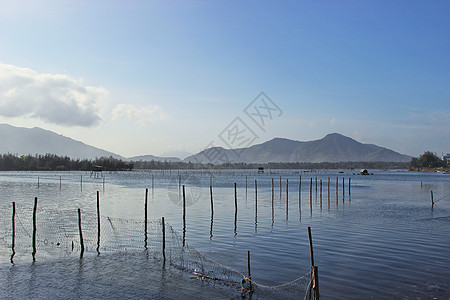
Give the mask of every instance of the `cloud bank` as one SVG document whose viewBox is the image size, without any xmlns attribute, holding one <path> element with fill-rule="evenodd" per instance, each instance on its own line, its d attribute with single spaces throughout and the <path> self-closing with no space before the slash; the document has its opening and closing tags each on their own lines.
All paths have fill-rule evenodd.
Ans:
<svg viewBox="0 0 450 300">
<path fill-rule="evenodd" d="M 77 126 L 90 127 L 96 125 L 100 122 L 99 110 L 106 99 L 108 95 L 108 91 L 101 87 L 97 87 L 85 86 L 78 80 L 66 75 L 56 74 L 40 74 L 33 70 L 0 63 L 0 116 L 13 118 L 18 117 L 27 117 L 36 118 L 49 123 L 67 126 Z"/>
<path fill-rule="evenodd" d="M 121 118 L 126 118 L 130 120 L 134 120 L 134 123 L 141 127 L 146 127 L 150 125 L 153 121 L 163 120 L 167 119 L 167 115 L 163 111 L 161 107 L 157 105 L 148 105 L 144 107 L 137 107 L 133 105 L 127 104 L 118 104 L 112 112 L 112 119 L 115 120 Z"/>
</svg>

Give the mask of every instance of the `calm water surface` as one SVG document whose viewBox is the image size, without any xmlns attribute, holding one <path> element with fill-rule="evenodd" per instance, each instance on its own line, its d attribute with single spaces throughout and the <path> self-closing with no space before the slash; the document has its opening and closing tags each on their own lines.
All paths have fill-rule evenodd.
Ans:
<svg viewBox="0 0 450 300">
<path fill-rule="evenodd" d="M 92 178 L 87 172 L 0 172 L 0 203 L 4 225 L 11 221 L 11 201 L 22 207 L 32 207 L 34 196 L 39 198 L 38 208 L 44 210 L 60 209 L 96 213 L 96 192 L 100 191 L 101 215 L 109 217 L 143 220 L 145 189 L 149 188 L 148 213 L 150 219 L 159 220 L 162 216 L 179 233 L 183 232 L 181 186 L 186 185 L 187 210 L 186 219 L 186 239 L 189 244 L 210 258 L 245 274 L 247 266 L 247 251 L 251 250 L 252 264 L 252 277 L 256 282 L 266 285 L 278 285 L 304 275 L 310 271 L 310 262 L 307 226 L 312 228 L 315 262 L 319 269 L 320 292 L 323 299 L 450 299 L 450 174 L 402 172 L 376 172 L 372 177 L 334 172 L 272 171 L 263 175 L 247 171 L 196 172 L 174 171 L 136 171 L 104 174 L 104 178 Z M 82 260 L 76 257 L 52 257 L 37 253 L 36 263 L 32 263 L 30 253 L 17 253 L 14 264 L 9 263 L 11 252 L 4 240 L 0 250 L 0 297 L 6 299 L 28 298 L 39 299 L 57 298 L 61 299 L 100 298 L 158 298 L 163 299 L 196 298 L 204 299 L 241 297 L 236 291 L 218 284 L 195 280 L 191 274 L 168 267 L 162 269 L 159 259 L 149 259 L 139 248 L 142 241 L 136 241 L 136 247 L 133 251 L 97 254 L 89 249 Z M 234 183 L 237 183 L 238 212 L 235 224 L 234 195 Z M 210 183 L 213 187 L 214 213 L 211 217 Z M 432 189 L 436 203 L 432 210 L 430 196 Z M 351 177 L 351 192 L 347 187 Z M 311 177 L 313 182 L 311 195 L 310 190 Z M 255 179 L 258 188 L 255 194 Z M 300 175 L 302 183 L 299 191 Z"/>
</svg>

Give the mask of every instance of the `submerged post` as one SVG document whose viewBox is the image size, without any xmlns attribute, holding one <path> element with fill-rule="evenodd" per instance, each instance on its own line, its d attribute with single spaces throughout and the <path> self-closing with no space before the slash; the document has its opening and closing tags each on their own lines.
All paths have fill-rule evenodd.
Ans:
<svg viewBox="0 0 450 300">
<path fill-rule="evenodd" d="M 434 205 L 434 201 L 433 192 L 431 189 L 430 193 L 431 191 L 431 196 L 432 208 Z"/>
<path fill-rule="evenodd" d="M 33 261 L 35 261 L 36 247 L 36 234 L 37 230 L 36 226 L 36 222 L 37 204 L 38 199 L 36 196 L 34 201 L 33 216 L 33 236 L 32 245 L 33 249 L 32 253 Z"/>
<path fill-rule="evenodd" d="M 81 221 L 81 211 L 79 207 L 78 210 L 78 220 L 79 232 L 80 242 L 81 250 L 80 257 L 82 257 L 84 252 L 84 245 L 82 232 Z"/>
</svg>

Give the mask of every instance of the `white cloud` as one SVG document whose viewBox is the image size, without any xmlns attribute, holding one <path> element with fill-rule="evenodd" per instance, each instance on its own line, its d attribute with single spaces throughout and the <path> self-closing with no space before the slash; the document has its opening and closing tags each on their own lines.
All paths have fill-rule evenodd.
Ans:
<svg viewBox="0 0 450 300">
<path fill-rule="evenodd" d="M 126 118 L 130 120 L 134 120 L 134 123 L 141 127 L 145 127 L 150 125 L 153 121 L 163 120 L 167 119 L 167 116 L 159 105 L 148 105 L 144 107 L 137 107 L 133 105 L 127 104 L 118 104 L 112 112 L 112 119 L 115 120 L 121 118 Z"/>
<path fill-rule="evenodd" d="M 29 117 L 39 119 L 48 123 L 69 126 L 83 126 L 88 127 L 96 125 L 100 122 L 99 112 L 107 98 L 108 92 L 104 87 L 93 87 L 83 85 L 80 81 L 66 75 L 58 74 L 43 74 L 27 68 L 22 68 L 11 65 L 0 63 L 0 116 L 12 118 L 23 117 Z"/>
</svg>

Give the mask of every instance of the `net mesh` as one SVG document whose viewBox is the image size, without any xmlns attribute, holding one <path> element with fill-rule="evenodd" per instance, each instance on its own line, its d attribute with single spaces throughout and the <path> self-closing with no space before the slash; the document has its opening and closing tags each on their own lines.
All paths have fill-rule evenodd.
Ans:
<svg viewBox="0 0 450 300">
<path fill-rule="evenodd" d="M 244 297 L 250 296 L 258 298 L 281 298 L 285 299 L 296 298 L 306 298 L 310 295 L 311 272 L 281 285 L 269 286 L 260 284 L 253 279 L 249 279 L 245 273 L 234 269 L 219 262 L 205 255 L 187 243 L 181 235 L 168 224 L 164 223 L 165 235 L 165 243 L 163 252 L 163 225 L 161 220 L 144 221 L 135 219 L 115 218 L 104 216 L 100 216 L 100 236 L 98 230 L 98 219 L 97 214 L 81 212 L 81 223 L 84 249 L 83 254 L 96 253 L 98 254 L 136 252 L 144 250 L 147 255 L 183 272 L 188 272 L 193 278 L 213 284 L 217 284 L 234 289 Z M 78 220 L 78 212 L 73 210 L 66 210 L 38 209 L 36 213 L 36 259 L 40 259 L 52 257 L 61 257 L 80 256 L 82 252 Z M 0 206 L 0 257 L 10 259 L 11 263 L 24 257 L 31 257 L 33 250 L 32 238 L 33 234 L 33 208 L 16 204 L 14 219 L 12 215 L 12 205 Z M 14 235 L 13 232 L 13 218 L 14 220 Z"/>
</svg>

